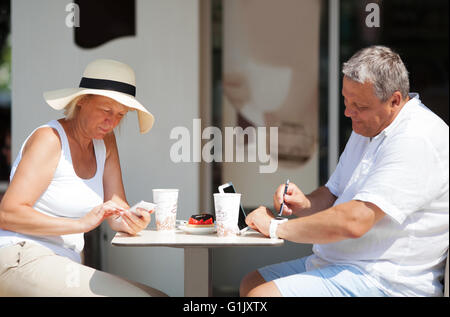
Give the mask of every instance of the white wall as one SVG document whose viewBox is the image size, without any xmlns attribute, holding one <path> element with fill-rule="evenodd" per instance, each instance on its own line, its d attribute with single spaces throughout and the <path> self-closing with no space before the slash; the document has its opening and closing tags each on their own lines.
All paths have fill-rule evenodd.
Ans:
<svg viewBox="0 0 450 317">
<path fill-rule="evenodd" d="M 173 142 L 169 138 L 170 129 L 176 126 L 192 127 L 192 118 L 199 118 L 199 75 L 198 0 L 137 0 L 137 37 L 124 37 L 107 43 L 97 48 L 87 50 L 74 46 L 73 31 L 64 24 L 67 13 L 64 7 L 71 1 L 51 0 L 13 0 L 12 5 L 12 120 L 13 155 L 15 157 L 24 139 L 35 127 L 63 115 L 48 107 L 42 97 L 43 91 L 77 86 L 87 63 L 97 58 L 111 58 L 125 62 L 135 69 L 137 77 L 137 97 L 156 117 L 155 127 L 146 135 L 139 135 L 135 112 L 125 119 L 117 134 L 122 170 L 128 201 L 133 203 L 141 199 L 152 200 L 151 189 L 159 187 L 176 187 L 180 189 L 179 216 L 185 219 L 198 210 L 199 184 L 199 164 L 175 164 L 170 161 L 169 150 Z M 110 230 L 104 229 L 108 238 L 103 253 L 105 269 L 110 272 L 151 285 L 173 296 L 183 296 L 183 250 L 167 248 L 128 248 L 110 247 L 109 242 L 113 234 Z"/>
</svg>

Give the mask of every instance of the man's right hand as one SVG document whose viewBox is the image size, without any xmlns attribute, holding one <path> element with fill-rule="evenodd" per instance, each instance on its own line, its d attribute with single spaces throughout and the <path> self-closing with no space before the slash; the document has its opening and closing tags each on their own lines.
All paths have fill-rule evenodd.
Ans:
<svg viewBox="0 0 450 317">
<path fill-rule="evenodd" d="M 285 216 L 289 216 L 295 214 L 311 207 L 311 204 L 309 200 L 299 188 L 293 183 L 289 183 L 287 191 L 284 197 L 284 202 L 285 202 L 282 213 Z M 285 188 L 285 184 L 281 184 L 275 192 L 273 200 L 274 200 L 274 209 L 278 212 L 280 208 L 283 201 L 283 196 Z"/>
</svg>

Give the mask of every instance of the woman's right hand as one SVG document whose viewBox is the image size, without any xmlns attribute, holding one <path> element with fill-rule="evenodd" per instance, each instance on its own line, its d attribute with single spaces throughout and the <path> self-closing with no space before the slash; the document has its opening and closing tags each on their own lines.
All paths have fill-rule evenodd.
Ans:
<svg viewBox="0 0 450 317">
<path fill-rule="evenodd" d="M 285 216 L 289 216 L 297 213 L 305 209 L 310 208 L 311 204 L 309 200 L 299 188 L 293 183 L 289 183 L 286 195 L 284 195 L 284 202 L 285 202 L 282 213 Z M 279 210 L 283 201 L 283 196 L 285 188 L 285 184 L 281 184 L 275 192 L 273 199 L 274 203 L 274 207 L 277 213 Z"/>
<path fill-rule="evenodd" d="M 83 217 L 79 219 L 79 221 L 82 227 L 83 232 L 87 232 L 93 230 L 98 226 L 107 218 L 114 215 L 120 215 L 120 213 L 126 210 L 118 205 L 118 204 L 111 200 L 110 200 L 94 208 L 88 213 Z"/>
</svg>

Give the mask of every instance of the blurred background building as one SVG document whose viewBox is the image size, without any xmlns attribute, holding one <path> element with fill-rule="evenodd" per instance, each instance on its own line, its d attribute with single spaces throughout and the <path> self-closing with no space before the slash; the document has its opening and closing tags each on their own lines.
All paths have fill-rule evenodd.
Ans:
<svg viewBox="0 0 450 317">
<path fill-rule="evenodd" d="M 140 136 L 136 128 L 137 119 L 133 113 L 126 118 L 117 135 L 125 188 L 130 204 L 143 199 L 152 201 L 151 188 L 176 187 L 180 189 L 178 218 L 185 219 L 197 212 L 214 212 L 212 195 L 220 184 L 232 181 L 241 193 L 244 207 L 249 211 L 260 205 L 271 207 L 274 188 L 289 178 L 307 193 L 325 183 L 332 172 L 351 132 L 351 121 L 343 115 L 344 106 L 341 94 L 341 64 L 360 48 L 377 44 L 390 46 L 400 54 L 410 74 L 411 91 L 419 92 L 422 102 L 448 123 L 449 110 L 448 69 L 448 0 L 159 0 L 75 1 L 78 11 L 69 0 L 0 0 L 0 197 L 8 185 L 10 165 L 26 136 L 36 127 L 63 115 L 49 108 L 42 98 L 42 91 L 76 86 L 87 62 L 97 58 L 110 58 L 125 62 L 137 71 L 137 97 L 156 117 L 155 126 L 149 134 Z M 203 127 L 279 127 L 279 164 L 276 173 L 262 174 L 258 172 L 259 162 L 210 162 L 175 163 L 170 160 L 170 131 L 177 126 L 191 128 L 195 118 L 201 118 Z M 167 248 L 117 248 L 109 245 L 114 233 L 104 225 L 86 235 L 85 264 L 151 285 L 173 296 L 183 296 L 183 250 Z M 214 296 L 237 295 L 240 280 L 248 272 L 261 266 L 310 254 L 312 246 L 288 243 L 278 248 L 214 249 L 212 263 Z M 244 147 L 247 151 L 256 145 L 247 137 Z"/>
</svg>

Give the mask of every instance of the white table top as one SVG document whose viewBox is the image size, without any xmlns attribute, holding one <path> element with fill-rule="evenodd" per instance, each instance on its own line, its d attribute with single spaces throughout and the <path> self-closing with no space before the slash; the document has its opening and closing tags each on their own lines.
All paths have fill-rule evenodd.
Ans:
<svg viewBox="0 0 450 317">
<path fill-rule="evenodd" d="M 239 236 L 233 237 L 218 237 L 216 233 L 204 235 L 189 234 L 177 229 L 176 232 L 169 233 L 161 231 L 151 230 L 143 230 L 135 236 L 131 236 L 127 234 L 119 232 L 117 233 L 111 242 L 112 245 L 117 246 L 142 246 L 153 247 L 158 246 L 186 248 L 187 247 L 201 247 L 205 248 L 222 247 L 229 247 L 272 246 L 282 246 L 285 240 L 279 239 L 270 239 L 257 232 L 252 232 L 248 231 Z"/>
</svg>

